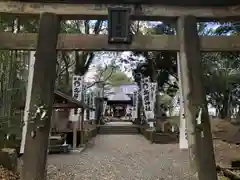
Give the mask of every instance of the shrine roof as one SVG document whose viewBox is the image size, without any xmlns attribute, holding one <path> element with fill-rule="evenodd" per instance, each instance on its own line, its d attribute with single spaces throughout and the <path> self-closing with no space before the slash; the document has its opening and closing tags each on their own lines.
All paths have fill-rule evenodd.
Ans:
<svg viewBox="0 0 240 180">
<path fill-rule="evenodd" d="M 182 6 L 230 6 L 239 5 L 239 2 L 236 0 L 120 0 L 122 1 L 116 0 L 9 0 L 12 1 L 31 2 L 48 3 L 67 3 L 86 4 L 132 4 L 150 4 L 148 5 L 156 4 L 163 5 Z"/>
<path fill-rule="evenodd" d="M 81 108 L 92 109 L 94 109 L 90 107 L 83 102 L 81 101 L 79 101 L 72 97 L 60 91 L 56 90 L 54 92 L 54 98 L 55 102 L 60 100 L 60 102 L 67 101 L 65 102 L 70 103 L 76 105 L 76 108 Z"/>
<path fill-rule="evenodd" d="M 67 109 L 76 108 L 81 108 L 90 109 L 94 110 L 94 108 L 90 107 L 83 102 L 81 101 L 79 101 L 72 97 L 60 91 L 56 90 L 54 92 L 54 101 L 53 108 L 59 109 L 57 108 L 63 108 L 58 105 L 61 104 L 66 104 L 68 105 L 63 107 Z M 25 107 L 25 103 L 22 103 L 19 108 L 20 109 L 24 109 Z"/>
<path fill-rule="evenodd" d="M 122 92 L 117 92 L 117 93 L 110 95 L 106 98 L 108 98 L 108 101 L 131 101 L 131 98 L 126 94 Z"/>
</svg>

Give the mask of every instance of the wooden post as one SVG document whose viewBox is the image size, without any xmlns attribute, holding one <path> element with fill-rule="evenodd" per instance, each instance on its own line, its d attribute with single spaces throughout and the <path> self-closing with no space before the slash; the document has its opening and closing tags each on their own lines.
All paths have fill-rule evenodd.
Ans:
<svg viewBox="0 0 240 180">
<path fill-rule="evenodd" d="M 84 144 L 84 108 L 81 108 L 80 115 L 80 125 L 79 129 L 80 131 L 80 146 Z"/>
<path fill-rule="evenodd" d="M 77 146 L 77 133 L 79 129 L 79 123 L 80 113 L 78 109 L 72 109 L 71 108 L 70 119 L 72 122 L 72 132 L 73 134 L 72 139 L 73 137 L 72 141 L 73 139 L 72 144 L 73 142 L 72 146 L 73 150 L 75 150 Z"/>
<path fill-rule="evenodd" d="M 184 114 L 185 112 L 188 141 L 190 156 L 190 160 L 192 167 L 196 167 L 195 168 L 197 175 L 200 180 L 217 180 L 217 177 L 215 161 L 213 150 L 212 138 L 211 133 L 209 122 L 209 118 L 207 106 L 206 101 L 206 95 L 204 91 L 203 82 L 203 76 L 201 68 L 201 59 L 199 39 L 197 31 L 196 17 L 192 16 L 181 16 L 178 21 L 178 37 L 180 42 L 180 61 L 181 83 L 183 92 L 184 106 Z M 198 125 L 196 119 L 201 111 L 202 113 L 202 124 Z"/>
<path fill-rule="evenodd" d="M 56 49 L 59 31 L 60 29 L 60 22 L 58 16 L 52 13 L 42 13 L 40 18 L 40 22 L 38 38 L 35 60 L 33 76 L 32 90 L 27 92 L 30 93 L 29 114 L 27 129 L 26 140 L 23 158 L 23 163 L 22 180 L 45 180 L 45 172 L 46 160 L 48 145 L 48 141 L 50 129 L 51 120 L 54 89 L 55 80 L 56 76 L 56 69 L 57 53 Z"/>
<path fill-rule="evenodd" d="M 77 138 L 78 126 L 77 128 L 78 123 L 77 122 L 73 122 L 73 149 L 75 150 L 77 146 Z"/>
<path fill-rule="evenodd" d="M 51 135 L 56 133 L 56 126 L 57 128 L 56 123 L 56 116 L 57 112 L 56 109 L 52 109 L 51 123 L 50 127 L 50 131 L 49 135 L 51 136 Z"/>
<path fill-rule="evenodd" d="M 26 97 L 24 113 L 23 122 L 24 122 L 22 130 L 22 136 L 20 149 L 20 153 L 23 154 L 24 152 L 25 143 L 26 139 L 27 127 L 29 117 L 29 113 L 30 103 L 32 87 L 33 77 L 34 68 L 35 60 L 35 56 L 34 58 L 35 52 L 33 51 L 31 51 L 29 57 L 30 55 L 29 61 L 28 76 L 27 93 Z"/>
<path fill-rule="evenodd" d="M 179 138 L 179 147 L 181 150 L 188 149 L 188 144 L 186 136 L 186 119 L 184 113 L 184 107 L 183 94 L 181 80 L 182 79 L 181 77 L 180 60 L 180 55 L 181 54 L 177 53 L 177 63 L 178 71 L 179 87 L 180 104 L 180 114 L 179 112 L 180 120 L 180 125 L 179 129 L 180 133 Z"/>
</svg>

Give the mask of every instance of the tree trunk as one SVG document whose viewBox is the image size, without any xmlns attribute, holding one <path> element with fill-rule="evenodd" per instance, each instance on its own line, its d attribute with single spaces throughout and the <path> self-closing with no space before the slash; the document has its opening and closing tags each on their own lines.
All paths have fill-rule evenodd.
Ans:
<svg viewBox="0 0 240 180">
<path fill-rule="evenodd" d="M 102 124 L 102 119 L 101 118 L 102 112 L 103 106 L 102 108 L 103 104 L 103 98 L 99 97 L 96 97 L 95 100 L 96 105 L 95 114 L 96 121 L 97 125 L 98 125 Z"/>
<path fill-rule="evenodd" d="M 70 77 L 69 72 L 69 62 L 68 61 L 66 52 L 62 52 L 62 56 L 65 68 L 65 73 L 64 80 L 65 84 L 64 88 L 67 88 L 64 90 L 70 90 L 68 89 L 69 85 L 69 81 Z"/>
<path fill-rule="evenodd" d="M 222 106 L 223 105 L 220 112 L 221 118 L 221 119 L 225 119 L 228 115 L 229 107 L 229 92 L 227 91 L 224 95 L 223 102 Z"/>
<path fill-rule="evenodd" d="M 238 109 L 236 118 L 239 123 L 240 121 L 240 106 L 238 106 Z"/>
<path fill-rule="evenodd" d="M 30 95 L 31 97 L 29 105 L 30 113 L 27 125 L 27 129 L 26 140 L 23 158 L 23 169 L 21 179 L 24 180 L 45 180 L 45 170 L 50 128 L 51 120 L 54 89 L 56 74 L 57 51 L 56 49 L 58 36 L 60 28 L 60 23 L 59 19 L 57 15 L 52 13 L 42 13 L 40 19 L 40 25 L 37 44 L 33 76 L 32 90 Z M 38 109 L 40 109 L 40 113 L 36 113 Z"/>
<path fill-rule="evenodd" d="M 178 21 L 178 35 L 180 43 L 180 57 L 181 81 L 183 90 L 184 106 L 184 113 L 186 118 L 187 132 L 188 141 L 191 167 L 195 170 L 196 174 L 200 180 L 217 180 L 217 176 L 213 145 L 211 132 L 208 112 L 206 98 L 206 93 L 204 92 L 203 79 L 203 73 L 201 67 L 201 59 L 199 38 L 197 32 L 196 17 L 192 16 L 181 16 Z M 201 115 L 202 124 L 198 125 L 196 118 Z"/>
</svg>

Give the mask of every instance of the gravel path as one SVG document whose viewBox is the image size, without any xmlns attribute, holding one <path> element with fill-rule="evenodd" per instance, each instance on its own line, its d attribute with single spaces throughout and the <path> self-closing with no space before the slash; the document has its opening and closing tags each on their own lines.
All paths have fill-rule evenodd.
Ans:
<svg viewBox="0 0 240 180">
<path fill-rule="evenodd" d="M 178 144 L 169 144 L 165 145 L 155 144 L 150 144 L 142 135 L 98 135 L 96 138 L 94 143 L 90 143 L 86 149 L 81 153 L 75 153 L 66 155 L 62 154 L 58 155 L 48 155 L 48 177 L 52 180 L 127 180 L 180 180 L 195 179 L 190 177 L 188 160 L 188 156 L 187 152 L 181 152 L 178 147 Z"/>
</svg>

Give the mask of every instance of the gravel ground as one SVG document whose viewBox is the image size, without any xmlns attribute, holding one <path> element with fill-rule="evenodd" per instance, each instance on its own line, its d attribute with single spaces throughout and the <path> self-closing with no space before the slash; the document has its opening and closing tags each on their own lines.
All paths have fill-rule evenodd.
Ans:
<svg viewBox="0 0 240 180">
<path fill-rule="evenodd" d="M 169 144 L 165 145 L 155 144 L 150 144 L 142 135 L 98 135 L 93 142 L 92 141 L 82 153 L 74 153 L 66 155 L 62 154 L 56 155 L 48 155 L 48 179 L 55 180 L 181 180 L 194 179 L 190 174 L 187 151 L 181 152 L 178 147 L 178 144 Z"/>
</svg>

